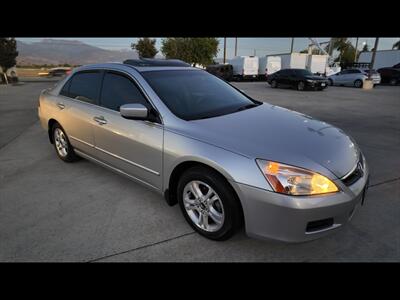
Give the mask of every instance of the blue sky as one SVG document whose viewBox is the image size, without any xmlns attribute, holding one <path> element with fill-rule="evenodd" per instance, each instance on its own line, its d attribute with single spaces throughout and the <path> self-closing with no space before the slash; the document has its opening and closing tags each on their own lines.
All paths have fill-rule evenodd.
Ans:
<svg viewBox="0 0 400 300">
<path fill-rule="evenodd" d="M 254 53 L 259 56 L 277 53 L 285 53 L 290 51 L 291 38 L 238 38 L 238 55 L 254 55 Z M 106 49 L 115 50 L 130 50 L 130 44 L 138 39 L 136 38 L 78 38 L 55 38 L 53 39 L 72 40 L 78 40 L 91 45 Z M 399 37 L 397 38 L 380 38 L 378 49 L 379 50 L 391 49 L 393 44 L 400 39 Z M 295 38 L 294 43 L 294 51 L 300 51 L 306 48 L 310 42 L 307 38 Z M 234 57 L 234 48 L 235 38 L 227 38 L 227 58 Z M 359 49 L 363 48 L 361 43 L 366 42 L 371 48 L 373 47 L 375 38 L 359 38 Z M 16 38 L 19 40 L 30 43 L 42 40 L 44 38 Z M 223 57 L 223 38 L 219 38 L 220 40 L 218 57 Z M 161 38 L 156 38 L 156 47 L 159 49 L 161 45 Z M 317 39 L 321 43 L 329 40 L 329 36 L 328 38 L 321 37 Z M 351 38 L 352 42 L 355 46 L 356 38 Z"/>
</svg>

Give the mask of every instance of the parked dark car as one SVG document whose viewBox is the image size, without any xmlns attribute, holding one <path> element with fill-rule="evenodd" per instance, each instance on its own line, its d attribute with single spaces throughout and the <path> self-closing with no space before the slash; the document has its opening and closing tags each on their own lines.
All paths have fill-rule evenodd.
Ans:
<svg viewBox="0 0 400 300">
<path fill-rule="evenodd" d="M 267 81 L 273 88 L 280 87 L 293 87 L 299 90 L 311 89 L 316 90 L 323 90 L 328 86 L 328 82 L 326 78 L 321 76 L 317 76 L 313 74 L 309 71 L 305 69 L 283 69 L 272 74 L 267 77 Z"/>
<path fill-rule="evenodd" d="M 400 68 L 388 67 L 383 68 L 377 69 L 380 74 L 382 83 L 388 83 L 392 85 L 396 85 L 400 83 Z"/>
<path fill-rule="evenodd" d="M 214 75 L 227 81 L 231 81 L 233 77 L 233 69 L 232 65 L 228 64 L 217 64 L 215 65 L 210 65 L 206 67 L 206 71 Z"/>
</svg>

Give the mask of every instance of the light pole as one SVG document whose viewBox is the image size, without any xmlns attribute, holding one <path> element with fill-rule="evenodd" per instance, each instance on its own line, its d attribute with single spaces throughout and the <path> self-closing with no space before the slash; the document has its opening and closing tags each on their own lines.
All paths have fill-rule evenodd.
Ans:
<svg viewBox="0 0 400 300">
<path fill-rule="evenodd" d="M 331 58 L 333 50 L 332 44 L 333 42 L 333 39 L 331 36 L 328 46 L 328 53 Z"/>
<path fill-rule="evenodd" d="M 226 62 L 226 37 L 224 37 L 224 47 L 223 60 L 224 65 Z"/>
<path fill-rule="evenodd" d="M 379 41 L 379 38 L 378 37 L 375 39 L 374 50 L 372 54 L 371 65 L 369 70 L 368 79 L 371 79 L 372 74 L 372 70 L 374 66 L 375 58 L 378 45 Z"/>
<path fill-rule="evenodd" d="M 290 53 L 293 53 L 294 39 L 294 37 L 292 37 L 291 42 L 291 48 Z"/>
<path fill-rule="evenodd" d="M 235 39 L 235 58 L 237 55 L 237 36 Z"/>
<path fill-rule="evenodd" d="M 355 53 L 354 61 L 355 63 L 357 59 L 358 45 L 359 38 L 357 36 L 356 40 Z"/>
</svg>

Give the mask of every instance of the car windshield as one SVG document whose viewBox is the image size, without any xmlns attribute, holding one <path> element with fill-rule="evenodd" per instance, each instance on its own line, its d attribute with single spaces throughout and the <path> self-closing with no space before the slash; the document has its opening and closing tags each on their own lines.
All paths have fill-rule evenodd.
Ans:
<svg viewBox="0 0 400 300">
<path fill-rule="evenodd" d="M 142 75 L 164 103 L 176 116 L 185 120 L 193 120 L 214 117 L 223 115 L 250 108 L 260 104 L 244 95 L 224 81 L 204 71 L 198 70 L 166 70 L 164 71 L 148 71 L 142 72 Z"/>
<path fill-rule="evenodd" d="M 295 71 L 297 75 L 306 76 L 313 76 L 313 72 L 312 74 L 309 70 L 303 69 L 296 69 Z"/>
</svg>

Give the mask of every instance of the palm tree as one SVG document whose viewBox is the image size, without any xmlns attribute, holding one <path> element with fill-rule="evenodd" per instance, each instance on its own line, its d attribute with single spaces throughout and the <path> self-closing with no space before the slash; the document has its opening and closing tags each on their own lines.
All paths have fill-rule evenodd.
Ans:
<svg viewBox="0 0 400 300">
<path fill-rule="evenodd" d="M 393 44 L 392 49 L 395 49 L 400 50 L 400 40 L 398 41 L 397 42 Z"/>
</svg>

